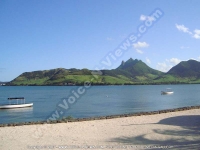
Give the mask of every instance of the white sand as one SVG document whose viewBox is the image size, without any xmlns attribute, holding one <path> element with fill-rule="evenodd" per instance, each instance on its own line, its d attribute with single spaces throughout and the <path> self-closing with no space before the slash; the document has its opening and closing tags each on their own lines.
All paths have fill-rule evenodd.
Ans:
<svg viewBox="0 0 200 150">
<path fill-rule="evenodd" d="M 82 122 L 66 123 L 51 124 L 39 125 L 31 125 L 11 127 L 0 127 L 0 150 L 18 150 L 33 149 L 35 148 L 30 146 L 56 146 L 52 149 L 72 149 L 68 147 L 71 146 L 80 146 L 80 148 L 77 147 L 73 149 L 93 149 L 95 145 L 96 149 L 112 149 L 112 147 L 109 148 L 108 146 L 113 146 L 116 150 L 118 145 L 122 147 L 117 149 L 143 149 L 148 146 L 167 146 L 173 146 L 172 150 L 173 149 L 200 149 L 200 109 L 192 110 L 162 114 L 151 115 L 145 116 L 140 116 L 120 118 L 104 120 L 86 121 Z M 39 147 L 42 149 L 49 149 L 44 147 Z M 86 146 L 93 146 L 90 148 L 86 148 Z M 68 146 L 64 148 L 58 146 Z M 102 146 L 102 148 L 98 148 L 96 146 Z"/>
</svg>

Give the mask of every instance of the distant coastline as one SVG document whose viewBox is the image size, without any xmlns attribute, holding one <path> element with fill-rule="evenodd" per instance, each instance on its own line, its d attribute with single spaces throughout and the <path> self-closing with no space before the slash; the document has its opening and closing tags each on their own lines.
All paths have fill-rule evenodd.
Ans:
<svg viewBox="0 0 200 150">
<path fill-rule="evenodd" d="M 184 82 L 174 83 L 168 82 L 170 83 L 135 83 L 129 84 L 131 83 L 119 84 L 93 84 L 92 82 L 91 86 L 123 86 L 138 85 L 182 85 L 186 84 L 184 85 L 193 84 L 200 84 L 200 82 L 198 83 L 188 83 Z M 80 84 L 68 85 L 54 84 L 50 85 L 52 84 L 44 85 L 46 84 L 42 85 L 31 85 L 33 84 L 29 85 L 9 85 L 9 83 L 2 85 L 0 85 L 1 86 L 84 86 L 84 84 Z"/>
<path fill-rule="evenodd" d="M 1 82 L 0 80 L 0 86 L 4 86 L 9 82 Z"/>
<path fill-rule="evenodd" d="M 121 65 L 115 69 L 107 70 L 98 70 L 80 69 L 72 68 L 70 69 L 60 68 L 48 70 L 37 71 L 29 72 L 25 72 L 20 75 L 13 80 L 4 84 L 7 85 L 19 86 L 17 85 L 25 86 L 29 85 L 30 86 L 54 86 L 52 85 L 59 86 L 76 86 L 74 85 L 80 86 L 84 85 L 86 81 L 87 82 L 92 85 L 152 85 L 175 84 L 200 84 L 200 62 L 193 60 L 183 61 L 169 70 L 167 73 L 162 72 L 151 68 L 146 64 L 140 60 L 130 58 L 127 62 L 122 61 Z"/>
</svg>

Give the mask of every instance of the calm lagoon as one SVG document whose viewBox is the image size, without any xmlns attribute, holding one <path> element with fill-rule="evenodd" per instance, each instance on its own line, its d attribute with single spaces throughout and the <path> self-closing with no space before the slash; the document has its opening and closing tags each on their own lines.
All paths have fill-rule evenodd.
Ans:
<svg viewBox="0 0 200 150">
<path fill-rule="evenodd" d="M 75 118 L 81 118 L 102 116 L 132 113 L 141 112 L 153 111 L 167 109 L 189 106 L 193 106 L 200 105 L 200 85 L 137 85 L 133 86 L 92 86 L 79 98 L 75 104 L 71 105 L 69 110 L 65 112 L 65 116 L 71 116 Z M 34 103 L 33 107 L 27 108 L 0 110 L 0 124 L 9 123 L 23 122 L 36 121 L 45 121 L 56 109 L 58 103 L 67 98 L 70 94 L 72 90 L 75 90 L 79 87 L 75 86 L 0 86 L 0 103 L 4 104 L 8 103 L 7 97 L 25 97 L 27 103 Z M 161 91 L 167 88 L 172 88 L 175 93 L 172 95 L 161 95 Z"/>
</svg>

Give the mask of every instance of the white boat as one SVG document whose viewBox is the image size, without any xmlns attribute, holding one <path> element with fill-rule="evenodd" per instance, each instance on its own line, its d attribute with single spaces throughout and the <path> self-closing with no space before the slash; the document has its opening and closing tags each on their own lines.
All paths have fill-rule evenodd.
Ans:
<svg viewBox="0 0 200 150">
<path fill-rule="evenodd" d="M 171 90 L 173 89 L 168 88 L 164 91 L 161 91 L 161 94 L 164 95 L 169 95 L 175 93 Z"/>
<path fill-rule="evenodd" d="M 0 105 L 0 109 L 8 109 L 17 108 L 32 107 L 33 105 L 33 103 L 25 103 L 25 98 L 23 97 L 15 97 L 13 98 L 8 98 L 8 99 L 10 103 L 6 105 Z M 15 100 L 18 102 L 16 103 L 11 103 L 11 100 Z M 20 99 L 20 104 L 19 102 Z"/>
</svg>

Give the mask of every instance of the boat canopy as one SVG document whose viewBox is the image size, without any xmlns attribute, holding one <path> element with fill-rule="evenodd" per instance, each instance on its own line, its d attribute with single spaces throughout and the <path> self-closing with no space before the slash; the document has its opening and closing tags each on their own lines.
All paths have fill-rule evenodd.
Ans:
<svg viewBox="0 0 200 150">
<path fill-rule="evenodd" d="M 15 97 L 11 98 L 8 98 L 8 100 L 24 100 L 26 98 L 22 97 Z"/>
</svg>

